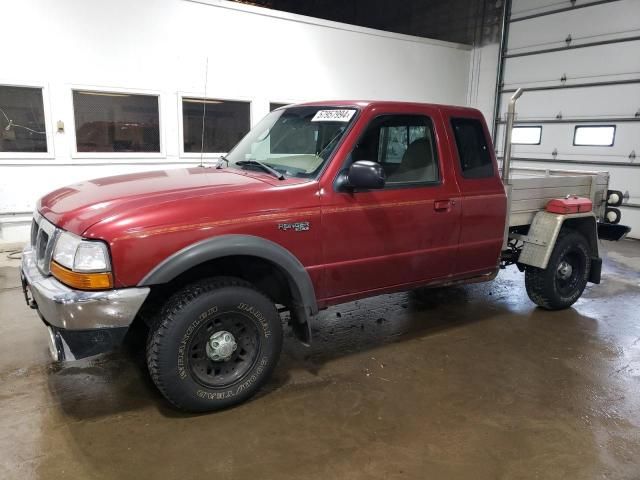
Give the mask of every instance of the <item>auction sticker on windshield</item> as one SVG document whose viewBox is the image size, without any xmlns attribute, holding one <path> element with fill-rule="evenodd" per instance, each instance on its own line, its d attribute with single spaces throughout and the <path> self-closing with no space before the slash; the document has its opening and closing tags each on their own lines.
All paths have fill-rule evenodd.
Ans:
<svg viewBox="0 0 640 480">
<path fill-rule="evenodd" d="M 344 122 L 349 122 L 355 113 L 356 110 L 348 109 L 334 109 L 330 110 L 319 110 L 311 120 L 313 122 L 325 121 Z"/>
</svg>

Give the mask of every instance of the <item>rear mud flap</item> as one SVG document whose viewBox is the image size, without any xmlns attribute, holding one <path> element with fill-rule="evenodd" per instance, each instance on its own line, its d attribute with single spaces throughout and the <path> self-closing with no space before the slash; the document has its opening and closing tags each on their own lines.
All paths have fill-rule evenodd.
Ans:
<svg viewBox="0 0 640 480">
<path fill-rule="evenodd" d="M 602 259 L 597 257 L 591 257 L 591 266 L 589 275 L 588 282 L 596 284 L 600 283 L 601 279 Z"/>
</svg>

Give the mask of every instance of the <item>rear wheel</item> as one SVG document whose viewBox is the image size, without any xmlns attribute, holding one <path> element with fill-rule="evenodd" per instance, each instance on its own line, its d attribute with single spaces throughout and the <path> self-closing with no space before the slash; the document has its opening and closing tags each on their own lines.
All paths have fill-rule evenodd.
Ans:
<svg viewBox="0 0 640 480">
<path fill-rule="evenodd" d="M 546 269 L 542 269 L 534 267 L 526 267 L 525 282 L 527 293 L 530 299 L 540 307 L 551 310 L 567 308 L 577 301 L 583 293 L 589 277 L 591 262 L 590 246 L 584 236 L 574 231 L 561 232 L 557 240 Z"/>
<path fill-rule="evenodd" d="M 197 412 L 214 410 L 240 403 L 254 394 L 268 379 L 278 360 L 282 343 L 282 329 L 280 317 L 272 301 L 247 282 L 233 278 L 219 278 L 205 280 L 186 287 L 172 296 L 165 305 L 149 335 L 147 350 L 147 363 L 153 381 L 166 398 L 179 409 Z"/>
</svg>

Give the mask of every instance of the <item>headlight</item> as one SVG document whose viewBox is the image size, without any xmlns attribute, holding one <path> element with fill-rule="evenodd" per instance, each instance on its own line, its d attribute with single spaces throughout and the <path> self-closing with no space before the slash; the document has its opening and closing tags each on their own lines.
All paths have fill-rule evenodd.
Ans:
<svg viewBox="0 0 640 480">
<path fill-rule="evenodd" d="M 71 287 L 88 290 L 107 289 L 113 286 L 108 250 L 106 244 L 99 241 L 89 241 L 68 232 L 62 232 L 57 239 L 50 268 L 52 274 L 63 283 Z"/>
<path fill-rule="evenodd" d="M 106 245 L 101 242 L 95 241 L 82 241 L 78 246 L 75 256 L 73 267 L 73 271 L 88 272 L 102 272 L 110 270 L 107 248 Z"/>
<path fill-rule="evenodd" d="M 82 240 L 81 238 L 67 232 L 62 232 L 58 238 L 54 249 L 53 260 L 59 264 L 70 269 L 73 269 L 76 252 Z"/>
</svg>

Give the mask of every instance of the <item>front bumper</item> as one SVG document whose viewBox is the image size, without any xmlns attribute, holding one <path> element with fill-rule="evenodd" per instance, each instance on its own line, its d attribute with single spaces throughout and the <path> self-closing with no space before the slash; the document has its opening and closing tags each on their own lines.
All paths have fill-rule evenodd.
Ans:
<svg viewBox="0 0 640 480">
<path fill-rule="evenodd" d="M 123 337 L 149 293 L 149 287 L 126 288 L 103 291 L 84 291 L 71 289 L 51 276 L 44 276 L 37 267 L 34 253 L 31 247 L 27 247 L 22 254 L 21 278 L 26 301 L 30 307 L 36 309 L 50 331 L 52 354 L 58 353 L 57 360 L 82 358 L 108 350 Z"/>
</svg>

